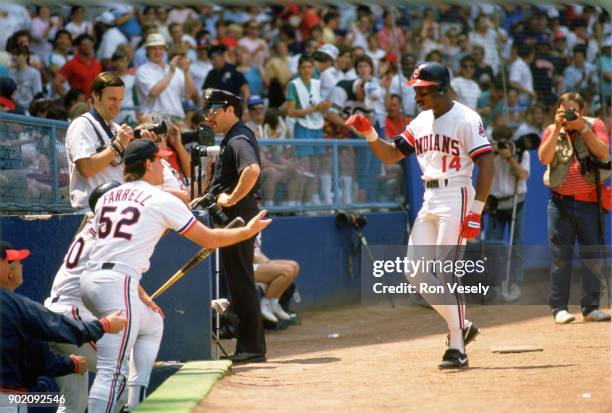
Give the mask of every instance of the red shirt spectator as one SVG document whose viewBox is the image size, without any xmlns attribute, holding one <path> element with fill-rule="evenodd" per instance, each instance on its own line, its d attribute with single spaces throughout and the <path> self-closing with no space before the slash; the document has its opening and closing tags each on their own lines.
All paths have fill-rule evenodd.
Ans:
<svg viewBox="0 0 612 413">
<path fill-rule="evenodd" d="M 394 94 L 390 96 L 387 106 L 387 115 L 385 118 L 385 134 L 387 138 L 391 139 L 405 131 L 406 126 L 410 123 L 411 119 L 409 116 L 402 116 L 401 111 L 401 101 L 398 95 Z"/>
<path fill-rule="evenodd" d="M 320 17 L 317 12 L 317 8 L 313 7 L 308 7 L 304 12 L 301 19 L 299 27 L 300 31 L 301 31 L 302 39 L 307 39 L 311 37 L 311 30 L 322 22 Z"/>
<path fill-rule="evenodd" d="M 554 189 L 554 192 L 564 195 L 573 195 L 590 193 L 594 190 L 595 186 L 587 182 L 580 171 L 580 165 L 575 156 L 568 169 L 567 175 L 562 185 Z M 592 126 L 592 130 L 597 137 L 603 142 L 607 144 L 609 143 L 607 130 L 605 124 L 599 119 L 594 119 Z M 546 141 L 552 132 L 554 126 L 549 126 L 544 132 L 542 140 L 542 144 Z M 573 141 L 575 137 L 574 134 L 570 134 L 570 139 Z"/>
<path fill-rule="evenodd" d="M 95 77 L 102 72 L 102 65 L 95 59 L 93 46 L 94 46 L 93 38 L 87 34 L 82 34 L 74 40 L 73 45 L 76 49 L 76 53 L 75 57 L 64 64 L 54 80 L 53 85 L 56 92 L 63 96 L 65 92 L 63 84 L 67 80 L 72 88 L 76 88 L 82 90 L 85 96 L 89 96 L 92 83 Z"/>
</svg>

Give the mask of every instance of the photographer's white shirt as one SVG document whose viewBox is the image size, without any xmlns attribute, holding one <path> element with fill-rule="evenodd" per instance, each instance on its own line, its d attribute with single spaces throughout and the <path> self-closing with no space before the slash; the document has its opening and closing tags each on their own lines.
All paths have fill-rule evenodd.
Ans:
<svg viewBox="0 0 612 413">
<path fill-rule="evenodd" d="M 98 135 L 107 146 L 111 140 L 97 120 L 90 113 L 86 113 L 71 122 L 66 135 L 66 146 L 68 161 L 70 178 L 69 182 L 70 200 L 72 207 L 89 211 L 88 200 L 91 193 L 95 188 L 104 183 L 112 181 L 123 182 L 123 164 L 116 166 L 110 164 L 90 178 L 85 178 L 80 174 L 76 165 L 77 160 L 89 158 L 96 154 L 98 149 L 101 145 Z M 119 125 L 111 121 L 110 129 L 115 135 Z"/>
<path fill-rule="evenodd" d="M 497 198 L 501 198 L 513 196 L 515 187 L 516 178 L 512 171 L 510 163 L 497 154 L 494 159 L 495 172 L 490 192 L 491 195 Z M 530 174 L 530 155 L 529 151 L 524 151 L 520 166 Z M 527 179 L 521 179 L 518 184 L 518 194 L 526 194 L 527 190 Z"/>
</svg>

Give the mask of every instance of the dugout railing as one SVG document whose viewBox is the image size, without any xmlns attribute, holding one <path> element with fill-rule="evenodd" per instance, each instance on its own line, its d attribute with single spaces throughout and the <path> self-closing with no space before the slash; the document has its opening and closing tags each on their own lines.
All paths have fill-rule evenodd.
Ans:
<svg viewBox="0 0 612 413">
<path fill-rule="evenodd" d="M 328 212 L 341 209 L 402 209 L 405 203 L 406 184 L 404 163 L 385 166 L 375 159 L 364 140 L 352 139 L 298 140 L 294 139 L 260 139 L 261 153 L 272 160 L 269 167 L 262 170 L 262 205 L 271 212 L 287 213 Z M 69 213 L 75 210 L 70 206 L 68 161 L 65 145 L 67 122 L 14 114 L 0 113 L 0 214 Z M 285 171 L 272 176 L 270 172 L 283 161 Z M 301 188 L 295 190 L 295 181 L 300 181 Z M 270 180 L 275 180 L 274 185 L 270 185 Z"/>
</svg>

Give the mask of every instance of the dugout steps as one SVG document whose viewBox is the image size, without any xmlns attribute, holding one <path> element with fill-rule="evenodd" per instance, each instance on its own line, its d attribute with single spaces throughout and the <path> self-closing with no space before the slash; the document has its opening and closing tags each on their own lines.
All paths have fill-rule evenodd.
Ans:
<svg viewBox="0 0 612 413">
<path fill-rule="evenodd" d="M 147 412 L 163 412 L 184 413 L 191 412 L 210 391 L 214 385 L 228 373 L 231 367 L 232 362 L 228 360 L 214 360 L 210 361 L 199 361 L 187 362 L 175 373 L 165 381 L 139 405 L 136 412 L 140 413 Z"/>
</svg>

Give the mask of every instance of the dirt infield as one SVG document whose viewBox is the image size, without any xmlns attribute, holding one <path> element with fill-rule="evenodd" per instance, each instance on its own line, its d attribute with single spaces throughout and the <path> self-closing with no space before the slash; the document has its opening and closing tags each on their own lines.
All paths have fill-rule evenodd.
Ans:
<svg viewBox="0 0 612 413">
<path fill-rule="evenodd" d="M 387 306 L 364 307 L 356 306 L 333 311 L 302 313 L 303 324 L 278 333 L 267 333 L 269 363 L 233 366 L 232 373 L 215 386 L 207 398 L 194 411 L 219 412 L 287 412 L 390 412 L 606 412 L 610 411 L 610 324 L 576 322 L 570 325 L 556 326 L 547 308 L 540 306 L 470 306 L 467 317 L 481 326 L 482 334 L 469 346 L 470 368 L 462 371 L 439 371 L 436 367 L 445 349 L 444 324 L 436 313 L 423 307 L 401 305 L 393 310 Z M 490 351 L 492 346 L 533 345 L 544 347 L 544 351 L 518 354 L 495 354 Z M 329 333 L 337 333 L 339 338 L 328 338 Z M 572 308 L 575 314 L 579 314 L 579 308 Z"/>
</svg>

